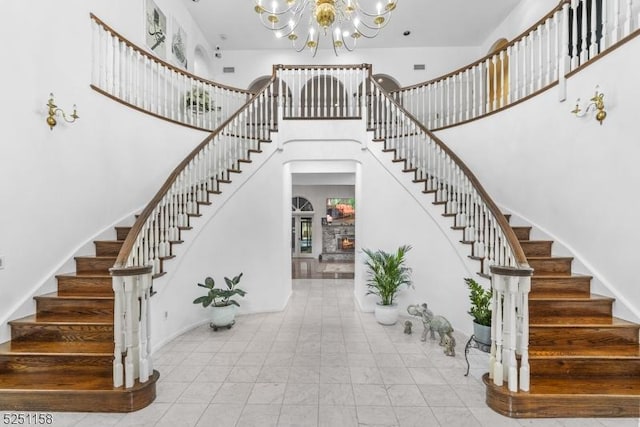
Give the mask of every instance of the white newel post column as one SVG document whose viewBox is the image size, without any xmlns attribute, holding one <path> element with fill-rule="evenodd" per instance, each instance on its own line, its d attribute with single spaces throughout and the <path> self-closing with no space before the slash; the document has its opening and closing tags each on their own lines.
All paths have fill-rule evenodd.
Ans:
<svg viewBox="0 0 640 427">
<path fill-rule="evenodd" d="M 114 387 L 119 387 L 132 388 L 136 379 L 142 382 L 146 382 L 153 371 L 150 350 L 149 303 L 153 268 L 151 266 L 141 267 L 112 268 L 110 271 L 113 278 L 114 300 L 114 351 L 113 374 Z"/>
<path fill-rule="evenodd" d="M 529 323 L 528 296 L 531 286 L 532 269 L 528 267 L 518 268 L 519 267 L 491 266 L 491 270 L 494 304 L 492 316 L 492 332 L 496 332 L 492 339 L 492 351 L 490 359 L 490 376 L 493 371 L 494 384 L 501 386 L 504 380 L 503 375 L 506 375 L 507 384 L 510 392 L 528 391 L 530 383 L 530 373 L 528 349 L 529 345 Z M 520 368 L 518 373 L 516 353 L 520 355 Z M 504 306 L 500 302 L 504 300 Z"/>
</svg>

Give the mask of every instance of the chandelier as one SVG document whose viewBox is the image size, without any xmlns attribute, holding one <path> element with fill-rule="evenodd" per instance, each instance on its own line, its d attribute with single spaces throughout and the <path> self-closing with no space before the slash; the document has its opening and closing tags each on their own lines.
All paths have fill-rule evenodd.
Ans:
<svg viewBox="0 0 640 427">
<path fill-rule="evenodd" d="M 373 38 L 377 36 L 380 30 L 388 24 L 392 12 L 397 7 L 397 0 L 387 0 L 386 4 L 379 2 L 374 5 L 361 5 L 368 0 L 273 0 L 270 7 L 263 4 L 263 0 L 256 0 L 255 10 L 259 15 L 264 26 L 274 31 L 277 37 L 289 39 L 298 53 L 307 48 L 315 55 L 320 44 L 321 38 L 331 39 L 331 45 L 336 55 L 341 48 L 351 51 L 355 48 L 357 40 L 362 37 Z"/>
</svg>

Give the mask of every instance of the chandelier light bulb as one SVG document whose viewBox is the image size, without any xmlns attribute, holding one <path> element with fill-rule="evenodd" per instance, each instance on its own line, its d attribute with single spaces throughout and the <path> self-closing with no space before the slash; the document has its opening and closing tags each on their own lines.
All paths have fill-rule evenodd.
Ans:
<svg viewBox="0 0 640 427">
<path fill-rule="evenodd" d="M 396 9 L 397 0 L 268 0 L 269 6 L 264 6 L 262 0 L 255 0 L 254 9 L 258 14 L 263 25 L 273 31 L 277 38 L 286 38 L 291 41 L 295 50 L 299 52 L 308 47 L 316 56 L 318 47 L 322 45 L 333 49 L 337 56 L 339 48 L 345 48 L 348 52 L 355 49 L 356 41 L 360 38 L 375 38 L 388 23 L 391 13 Z"/>
</svg>

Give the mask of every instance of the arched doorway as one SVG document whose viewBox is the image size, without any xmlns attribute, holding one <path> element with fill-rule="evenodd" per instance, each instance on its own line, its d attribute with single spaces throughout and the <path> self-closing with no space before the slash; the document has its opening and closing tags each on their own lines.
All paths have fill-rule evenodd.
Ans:
<svg viewBox="0 0 640 427">
<path fill-rule="evenodd" d="M 211 63 L 205 50 L 201 45 L 197 45 L 195 49 L 194 54 L 193 71 L 195 75 L 208 79 L 212 79 L 213 75 Z"/>
<path fill-rule="evenodd" d="M 292 198 L 291 245 L 292 257 L 308 257 L 312 256 L 313 248 L 313 227 L 314 209 L 312 204 L 304 197 L 296 196 Z"/>
<path fill-rule="evenodd" d="M 507 47 L 509 43 L 507 39 L 501 38 L 492 45 L 488 53 L 492 55 L 488 68 L 488 98 L 489 112 L 507 104 L 509 91 L 509 58 L 505 55 L 495 55 Z"/>
</svg>

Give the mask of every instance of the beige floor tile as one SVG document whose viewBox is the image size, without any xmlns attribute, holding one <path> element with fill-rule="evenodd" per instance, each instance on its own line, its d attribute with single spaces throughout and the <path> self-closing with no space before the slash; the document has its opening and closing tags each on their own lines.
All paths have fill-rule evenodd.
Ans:
<svg viewBox="0 0 640 427">
<path fill-rule="evenodd" d="M 318 408 L 317 404 L 313 405 L 288 405 L 284 404 L 281 409 L 278 421 L 278 427 L 316 427 L 318 424 Z"/>
</svg>

